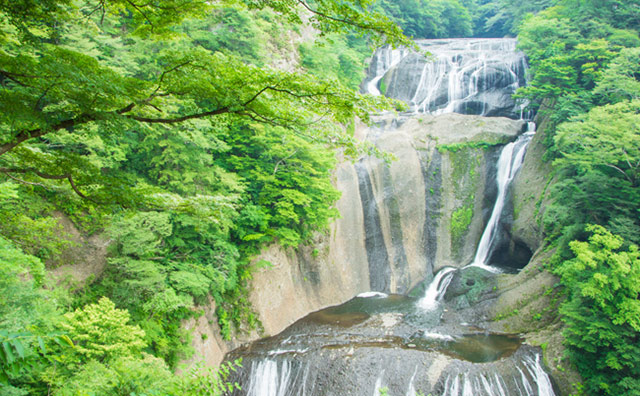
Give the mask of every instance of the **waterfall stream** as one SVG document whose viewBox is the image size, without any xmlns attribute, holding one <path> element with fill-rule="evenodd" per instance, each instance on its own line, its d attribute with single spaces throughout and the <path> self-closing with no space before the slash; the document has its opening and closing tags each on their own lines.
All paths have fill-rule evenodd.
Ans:
<svg viewBox="0 0 640 396">
<path fill-rule="evenodd" d="M 361 293 L 346 303 L 314 312 L 299 320 L 279 334 L 244 345 L 228 354 L 226 360 L 243 359 L 243 365 L 230 379 L 239 383 L 243 389 L 230 392 L 231 396 L 381 396 L 415 396 L 420 394 L 438 396 L 555 396 L 551 380 L 542 366 L 540 349 L 526 345 L 518 335 L 492 333 L 477 327 L 474 323 L 448 322 L 444 313 L 458 309 L 449 301 L 448 287 L 460 294 L 469 280 L 461 281 L 460 274 L 465 271 L 491 274 L 477 268 L 497 272 L 490 262 L 510 185 L 523 162 L 526 147 L 534 132 L 531 126 L 529 131 L 502 149 L 497 165 L 497 197 L 490 217 L 478 245 L 473 262 L 462 268 L 444 267 L 426 284 L 420 296 L 390 295 L 389 290 L 399 290 L 391 273 L 407 263 L 395 263 L 390 252 L 403 249 L 386 250 L 387 243 L 393 246 L 393 224 L 385 223 L 384 215 L 393 216 L 395 207 L 376 195 L 385 177 L 371 172 L 364 161 L 358 162 L 352 168 L 360 199 L 365 246 L 369 273 L 369 292 Z M 420 47 L 434 54 L 431 59 L 407 50 L 380 49 L 372 59 L 369 78 L 362 85 L 364 91 L 376 95 L 383 94 L 407 101 L 412 112 L 463 112 L 486 115 L 507 115 L 515 119 L 522 116 L 521 107 L 510 98 L 514 90 L 523 84 L 526 64 L 522 55 L 515 50 L 515 40 L 463 40 L 420 41 Z M 431 217 L 421 220 L 436 229 L 439 206 L 433 188 L 439 180 L 437 176 L 442 164 L 440 153 L 429 157 L 425 151 L 425 200 Z M 435 252 L 424 261 L 430 272 L 434 266 Z M 435 242 L 430 228 L 423 240 Z M 387 234 L 380 231 L 387 226 Z"/>
<path fill-rule="evenodd" d="M 515 176 L 522 165 L 527 146 L 535 132 L 531 122 L 528 128 L 533 129 L 520 136 L 516 141 L 506 145 L 501 152 L 497 166 L 497 174 L 498 194 L 489 220 L 483 233 L 477 248 L 475 257 L 470 266 L 476 266 L 494 272 L 499 271 L 494 267 L 487 265 L 495 240 L 500 219 L 508 193 L 509 187 Z"/>
<path fill-rule="evenodd" d="M 417 305 L 424 310 L 430 310 L 434 309 L 442 298 L 453 276 L 455 269 L 453 268 L 445 267 L 436 274 L 433 280 L 429 285 L 426 290 L 424 297 L 418 301 Z"/>
<path fill-rule="evenodd" d="M 437 40 L 416 40 L 421 53 L 406 50 L 383 47 L 374 54 L 369 71 L 369 76 L 363 85 L 363 91 L 375 95 L 383 94 L 407 102 L 411 112 L 440 114 L 451 112 L 489 116 L 508 116 L 514 118 L 522 117 L 522 106 L 510 98 L 517 89 L 525 84 L 526 61 L 524 55 L 516 49 L 516 39 L 439 39 Z"/>
</svg>

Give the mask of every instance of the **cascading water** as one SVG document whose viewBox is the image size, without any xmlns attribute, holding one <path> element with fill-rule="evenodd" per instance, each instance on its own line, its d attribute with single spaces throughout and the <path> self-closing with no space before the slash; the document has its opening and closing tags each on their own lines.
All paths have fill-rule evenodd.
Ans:
<svg viewBox="0 0 640 396">
<path fill-rule="evenodd" d="M 429 285 L 426 290 L 424 297 L 417 302 L 418 307 L 425 310 L 432 310 L 437 307 L 438 302 L 441 300 L 453 276 L 455 269 L 453 268 L 444 268 L 435 275 L 433 280 Z"/>
<path fill-rule="evenodd" d="M 551 396 L 555 395 L 551 381 L 544 371 L 540 363 L 540 354 L 535 354 L 525 357 L 507 373 L 500 375 L 493 373 L 480 371 L 476 372 L 455 372 L 448 375 L 444 382 L 442 396 L 506 396 L 510 395 L 527 396 Z"/>
<path fill-rule="evenodd" d="M 366 85 L 366 92 L 373 95 L 380 95 L 381 93 L 378 87 L 381 79 L 387 71 L 395 66 L 406 56 L 409 51 L 403 48 L 395 49 L 388 47 L 384 47 L 384 49 L 377 51 L 373 58 L 369 70 L 374 76 Z"/>
<path fill-rule="evenodd" d="M 247 395 L 264 396 L 285 396 L 289 395 L 288 390 L 292 388 L 290 383 L 291 379 L 290 363 L 286 360 L 280 364 L 275 360 L 268 359 L 260 362 L 253 362 L 252 370 L 254 373 L 248 386 Z"/>
<path fill-rule="evenodd" d="M 489 116 L 504 116 L 523 119 L 523 106 L 513 101 L 512 96 L 518 88 L 525 85 L 526 60 L 523 53 L 516 51 L 516 39 L 453 39 L 449 40 L 416 40 L 420 50 L 431 55 L 385 47 L 378 50 L 373 58 L 368 77 L 363 86 L 365 92 L 380 95 L 380 88 L 384 87 L 383 94 L 406 102 L 412 112 L 440 114 L 451 112 Z"/>
<path fill-rule="evenodd" d="M 363 161 L 353 166 L 361 203 L 371 292 L 361 294 L 344 304 L 309 314 L 276 336 L 259 340 L 234 350 L 227 357 L 228 361 L 243 357 L 243 366 L 230 379 L 239 383 L 243 389 L 230 392 L 234 396 L 379 396 L 385 388 L 390 396 L 413 396 L 430 393 L 435 396 L 553 396 L 554 392 L 550 379 L 542 367 L 539 349 L 524 345 L 517 335 L 491 333 L 460 321 L 450 325 L 444 313 L 457 310 L 444 296 L 448 286 L 454 293 L 460 282 L 456 276 L 465 271 L 446 267 L 436 274 L 420 299 L 380 292 L 393 290 L 390 269 L 400 268 L 386 249 L 386 243 L 393 242 L 393 224 L 384 223 L 384 216 L 395 213 L 376 195 L 383 177 L 370 172 Z M 380 95 L 379 87 L 384 86 L 384 94 L 407 101 L 415 112 L 471 112 L 475 114 L 521 116 L 521 109 L 509 97 L 524 81 L 524 58 L 515 51 L 515 40 L 441 40 L 420 42 L 421 47 L 433 53 L 433 63 L 410 51 L 385 49 L 378 51 L 370 68 L 370 79 L 363 83 L 363 91 Z M 492 269 L 488 264 L 509 185 L 522 163 L 531 132 L 504 147 L 498 165 L 498 197 L 471 266 Z M 438 153 L 424 160 L 430 164 L 426 170 L 425 195 L 430 217 L 423 222 L 436 230 L 440 201 L 428 201 L 434 195 L 442 160 Z M 389 242 L 380 231 L 381 227 L 390 227 Z M 436 255 L 431 251 L 433 258 L 425 263 L 432 269 Z"/>
<path fill-rule="evenodd" d="M 479 242 L 473 262 L 468 266 L 476 266 L 492 272 L 498 272 L 497 268 L 487 265 L 487 262 L 494 246 L 500 219 L 510 185 L 523 162 L 527 146 L 535 132 L 535 127 L 533 123 L 529 123 L 530 130 L 521 136 L 514 142 L 507 144 L 503 149 L 500 155 L 497 166 L 497 175 L 498 193 L 490 218 Z"/>
<path fill-rule="evenodd" d="M 497 165 L 497 176 L 498 194 L 489 220 L 480 239 L 473 262 L 464 268 L 475 266 L 491 272 L 500 272 L 498 268 L 488 265 L 487 262 L 494 247 L 500 219 L 506 200 L 509 187 L 523 162 L 527 146 L 535 133 L 535 126 L 534 122 L 529 122 L 527 132 L 520 136 L 517 140 L 506 145 L 501 152 Z M 451 268 L 442 268 L 435 276 L 433 280 L 427 288 L 424 297 L 418 302 L 418 306 L 425 310 L 433 310 L 444 295 L 454 275 L 455 269 Z"/>
</svg>

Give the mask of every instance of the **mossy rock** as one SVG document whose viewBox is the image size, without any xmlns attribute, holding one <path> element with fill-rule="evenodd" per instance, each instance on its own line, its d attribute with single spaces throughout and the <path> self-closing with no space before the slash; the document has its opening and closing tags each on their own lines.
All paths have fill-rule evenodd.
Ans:
<svg viewBox="0 0 640 396">
<path fill-rule="evenodd" d="M 457 306 L 458 304 L 462 308 L 473 305 L 480 300 L 481 297 L 494 292 L 497 285 L 494 274 L 478 267 L 469 267 L 457 271 L 452 280 L 446 292 L 445 299 Z"/>
</svg>

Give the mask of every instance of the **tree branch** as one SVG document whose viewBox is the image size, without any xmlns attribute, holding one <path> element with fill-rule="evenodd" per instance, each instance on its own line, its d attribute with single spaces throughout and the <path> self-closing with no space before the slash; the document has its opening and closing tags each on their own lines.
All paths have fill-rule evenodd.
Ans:
<svg viewBox="0 0 640 396">
<path fill-rule="evenodd" d="M 5 173 L 9 175 L 11 173 L 20 173 L 22 174 L 33 173 L 40 177 L 44 179 L 53 180 L 62 180 L 67 179 L 71 187 L 77 195 L 84 199 L 94 202 L 94 200 L 88 197 L 81 192 L 77 187 L 70 172 L 62 175 L 54 175 L 46 173 L 40 171 L 35 168 L 0 168 L 0 173 Z"/>
<path fill-rule="evenodd" d="M 11 150 L 26 140 L 42 136 L 50 132 L 68 128 L 90 121 L 95 120 L 95 116 L 86 114 L 84 114 L 76 118 L 67 120 L 66 120 L 54 125 L 48 127 L 22 131 L 17 134 L 11 142 L 0 144 L 0 156 Z"/>
<path fill-rule="evenodd" d="M 240 109 L 232 111 L 230 106 L 225 106 L 214 110 L 201 112 L 187 115 L 169 118 L 154 118 L 125 114 L 132 111 L 137 105 L 137 103 L 131 103 L 124 107 L 113 112 L 112 114 L 122 115 L 126 118 L 141 122 L 152 124 L 173 124 L 182 122 L 193 119 L 196 119 L 228 113 L 247 116 L 255 120 L 258 118 L 273 125 L 283 125 L 277 122 L 277 117 L 273 119 L 258 113 L 248 106 L 268 90 L 283 93 L 298 98 L 312 98 L 326 96 L 337 95 L 333 92 L 305 93 L 299 94 L 293 91 L 286 89 L 277 87 L 277 85 L 269 85 L 260 89 L 251 97 L 243 103 L 239 105 Z M 29 130 L 24 130 L 20 132 L 9 142 L 0 144 L 0 156 L 11 150 L 28 139 L 40 137 L 48 133 L 57 131 L 61 129 L 66 129 L 99 119 L 96 114 L 82 114 L 76 118 L 65 120 L 51 126 Z M 172 71 L 186 64 L 184 63 L 166 71 L 163 75 L 167 72 Z M 285 122 L 299 123 L 299 121 L 284 119 L 279 120 Z M 156 89 L 150 98 L 157 93 Z M 157 107 L 153 106 L 156 110 L 161 111 Z M 248 110 L 252 114 L 247 113 Z"/>
<path fill-rule="evenodd" d="M 143 117 L 132 115 L 124 116 L 126 117 L 140 122 L 151 123 L 171 124 L 186 121 L 192 119 L 204 118 L 204 117 L 222 114 L 231 112 L 229 107 L 224 107 L 212 111 L 197 113 L 189 115 L 173 118 L 153 118 Z"/>
<path fill-rule="evenodd" d="M 40 183 L 29 182 L 18 178 L 14 176 L 13 176 L 9 173 L 5 174 L 11 179 L 23 184 L 35 186 L 38 186 L 48 190 L 50 187 Z"/>
<path fill-rule="evenodd" d="M 129 0 L 126 0 L 127 3 L 131 5 L 134 9 L 140 13 L 149 24 L 151 28 L 151 31 L 154 31 L 154 27 L 155 27 L 153 23 L 148 17 L 145 12 L 142 11 L 136 4 Z"/>
<path fill-rule="evenodd" d="M 298 0 L 299 5 L 300 4 L 309 11 L 314 14 L 326 19 L 336 22 L 356 27 L 362 29 L 369 29 L 376 30 L 369 26 L 357 23 L 351 20 L 338 18 L 318 11 L 309 6 L 306 2 L 302 0 Z"/>
<path fill-rule="evenodd" d="M 610 164 L 604 164 L 604 165 L 617 171 L 623 175 L 624 175 L 627 180 L 633 185 L 634 185 L 634 183 L 630 176 L 620 168 L 614 165 Z"/>
</svg>

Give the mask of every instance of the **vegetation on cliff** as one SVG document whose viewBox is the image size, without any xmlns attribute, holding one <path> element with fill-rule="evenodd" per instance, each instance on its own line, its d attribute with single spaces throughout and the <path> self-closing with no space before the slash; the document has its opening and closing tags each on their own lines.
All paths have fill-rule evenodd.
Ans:
<svg viewBox="0 0 640 396">
<path fill-rule="evenodd" d="M 313 232 L 324 229 L 337 214 L 332 205 L 340 196 L 329 181 L 336 157 L 331 148 L 341 147 L 347 155 L 368 151 L 345 132 L 357 117 L 366 120 L 372 110 L 391 106 L 386 99 L 361 96 L 354 90 L 361 79 L 368 43 L 410 44 L 386 17 L 369 11 L 370 1 L 234 1 L 208 2 L 197 0 L 152 2 L 124 1 L 0 1 L 0 219 L 0 311 L 0 393 L 10 395 L 219 394 L 224 384 L 210 372 L 174 377 L 170 370 L 189 353 L 189 334 L 180 327 L 184 319 L 199 315 L 196 306 L 214 300 L 223 334 L 228 337 L 234 325 L 242 327 L 257 325 L 246 300 L 245 284 L 251 275 L 250 258 L 268 242 L 294 247 L 308 240 Z M 111 240 L 105 271 L 81 284 L 49 277 L 47 270 L 62 260 L 60 253 L 71 245 L 53 212 L 69 217 L 85 234 L 101 233 Z M 304 19 L 327 37 L 326 50 L 341 54 L 334 57 L 316 55 L 317 45 L 296 45 Z"/>
<path fill-rule="evenodd" d="M 640 392 L 638 352 L 640 208 L 640 2 L 636 0 L 541 0 L 522 2 L 499 0 L 304 1 L 251 0 L 138 2 L 133 0 L 0 0 L 0 378 L 0 393 L 8 395 L 221 394 L 228 365 L 218 374 L 198 369 L 180 377 L 171 372 L 189 352 L 189 334 L 181 328 L 182 320 L 199 315 L 197 305 L 214 301 L 223 335 L 229 337 L 233 328 L 256 326 L 244 288 L 251 275 L 250 258 L 267 242 L 295 248 L 338 215 L 332 207 L 339 195 L 329 181 L 336 160 L 331 148 L 341 147 L 347 155 L 371 151 L 346 134 L 357 116 L 366 121 L 371 111 L 392 106 L 388 100 L 357 95 L 370 43 L 410 44 L 385 14 L 417 38 L 517 35 L 531 65 L 529 85 L 518 93 L 550 120 L 544 137 L 555 171 L 551 202 L 544 213 L 545 233 L 557 250 L 551 267 L 566 288 L 566 300 L 561 307 L 571 358 L 584 377 L 587 394 L 636 395 Z M 70 244 L 53 212 L 69 217 L 85 234 L 102 233 L 112 241 L 105 271 L 81 285 L 47 276 Z M 459 240 L 472 215 L 466 201 L 452 217 L 452 237 Z M 297 43 L 307 19 L 324 36 L 321 41 Z M 439 146 L 454 153 L 466 146 Z"/>
<path fill-rule="evenodd" d="M 640 158 L 640 68 L 640 1 L 585 1 L 557 0 L 548 2 L 549 7 L 535 15 L 527 15 L 518 29 L 519 47 L 525 51 L 530 63 L 530 80 L 528 86 L 520 90 L 519 95 L 529 100 L 549 121 L 544 131 L 548 160 L 552 161 L 554 170 L 551 198 L 543 217 L 545 235 L 557 251 L 551 263 L 553 272 L 559 275 L 568 297 L 559 310 L 567 327 L 565 335 L 571 359 L 585 380 L 584 392 L 591 395 L 637 395 L 640 389 L 637 341 L 640 331 L 637 320 L 640 315 L 640 303 L 636 286 L 640 281 L 637 246 L 640 241 L 640 188 L 638 177 Z"/>
</svg>

